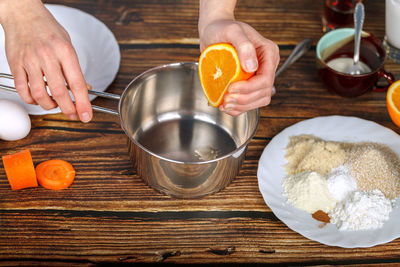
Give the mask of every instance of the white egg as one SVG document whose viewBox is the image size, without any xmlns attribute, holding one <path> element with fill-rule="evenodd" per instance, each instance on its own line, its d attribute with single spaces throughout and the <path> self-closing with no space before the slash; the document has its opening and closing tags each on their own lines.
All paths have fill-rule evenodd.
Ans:
<svg viewBox="0 0 400 267">
<path fill-rule="evenodd" d="M 31 123 L 30 118 L 27 112 L 24 107 L 17 103 L 7 99 L 0 99 L 0 139 L 8 141 L 13 141 L 21 139 L 25 137 L 29 134 L 31 127 Z"/>
</svg>

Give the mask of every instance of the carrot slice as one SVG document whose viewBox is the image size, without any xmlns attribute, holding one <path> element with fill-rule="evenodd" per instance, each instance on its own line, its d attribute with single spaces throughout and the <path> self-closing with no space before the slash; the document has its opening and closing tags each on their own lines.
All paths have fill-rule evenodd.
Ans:
<svg viewBox="0 0 400 267">
<path fill-rule="evenodd" d="M 69 162 L 62 160 L 54 159 L 56 160 L 51 160 L 45 161 L 36 166 L 36 171 L 37 179 L 40 185 L 46 188 L 55 190 L 64 189 L 71 185 L 75 177 L 75 171 L 73 167 Z"/>
<path fill-rule="evenodd" d="M 12 190 L 16 190 L 25 188 L 30 187 L 38 187 L 35 170 L 30 151 L 29 150 L 25 150 L 14 154 L 3 156 L 2 157 L 3 162 L 7 177 L 12 189 Z"/>
</svg>

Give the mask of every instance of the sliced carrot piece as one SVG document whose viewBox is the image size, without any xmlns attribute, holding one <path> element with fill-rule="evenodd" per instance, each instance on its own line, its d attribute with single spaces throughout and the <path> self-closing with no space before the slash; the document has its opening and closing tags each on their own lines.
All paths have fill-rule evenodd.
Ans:
<svg viewBox="0 0 400 267">
<path fill-rule="evenodd" d="M 12 190 L 16 190 L 25 188 L 30 187 L 38 187 L 35 170 L 30 151 L 29 150 L 25 150 L 14 154 L 3 156 L 2 157 L 3 162 L 7 177 L 12 189 Z"/>
<path fill-rule="evenodd" d="M 36 166 L 36 173 L 37 179 L 40 185 L 46 188 L 55 190 L 64 189 L 71 185 L 75 177 L 75 171 L 73 167 L 69 162 L 62 160 L 54 159 L 56 160 L 51 160 L 45 161 Z"/>
</svg>

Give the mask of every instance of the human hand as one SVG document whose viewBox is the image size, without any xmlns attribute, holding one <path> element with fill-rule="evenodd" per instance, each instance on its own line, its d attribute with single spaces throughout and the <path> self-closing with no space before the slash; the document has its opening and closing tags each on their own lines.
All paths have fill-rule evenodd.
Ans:
<svg viewBox="0 0 400 267">
<path fill-rule="evenodd" d="M 1 2 L 0 9 L 9 11 L 5 14 L 0 12 L 0 20 L 5 32 L 5 42 L 7 59 L 14 78 L 15 86 L 23 101 L 29 104 L 38 104 L 46 110 L 52 109 L 59 106 L 62 112 L 70 119 L 79 119 L 84 122 L 90 121 L 92 117 L 92 110 L 88 95 L 86 83 L 82 74 L 76 53 L 72 45 L 69 35 L 44 6 L 40 0 L 6 0 Z M 67 83 L 75 99 L 75 105 L 65 84 Z M 52 96 L 47 93 L 44 76 Z"/>
<path fill-rule="evenodd" d="M 256 74 L 247 81 L 241 81 L 233 83 L 229 86 L 223 102 L 219 108 L 228 114 L 236 116 L 246 111 L 265 106 L 269 104 L 271 100 L 272 91 L 276 69 L 279 63 L 279 48 L 275 43 L 265 38 L 249 25 L 245 23 L 236 21 L 233 19 L 221 19 L 214 20 L 207 24 L 199 21 L 200 49 L 202 51 L 208 46 L 214 43 L 231 43 L 237 51 L 242 68 L 248 72 L 252 72 L 256 71 Z"/>
</svg>

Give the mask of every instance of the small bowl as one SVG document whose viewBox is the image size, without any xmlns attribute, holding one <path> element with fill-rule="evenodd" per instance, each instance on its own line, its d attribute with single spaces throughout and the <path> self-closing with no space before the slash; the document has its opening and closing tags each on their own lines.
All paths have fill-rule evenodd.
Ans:
<svg viewBox="0 0 400 267">
<path fill-rule="evenodd" d="M 386 59 L 386 53 L 382 42 L 377 38 L 371 34 L 364 31 L 362 35 L 360 47 L 360 61 L 364 62 L 371 70 L 370 72 L 358 75 L 353 75 L 345 73 L 337 69 L 331 68 L 328 64 L 330 60 L 340 58 L 353 58 L 354 52 L 354 29 L 350 28 L 341 28 L 327 33 L 318 41 L 316 49 L 316 62 L 318 71 L 318 75 L 329 91 L 345 97 L 356 97 L 370 91 L 386 91 L 390 84 L 394 82 L 394 77 L 390 72 L 385 71 L 384 66 Z M 384 85 L 378 85 L 378 80 L 383 77 L 388 83 Z"/>
</svg>

